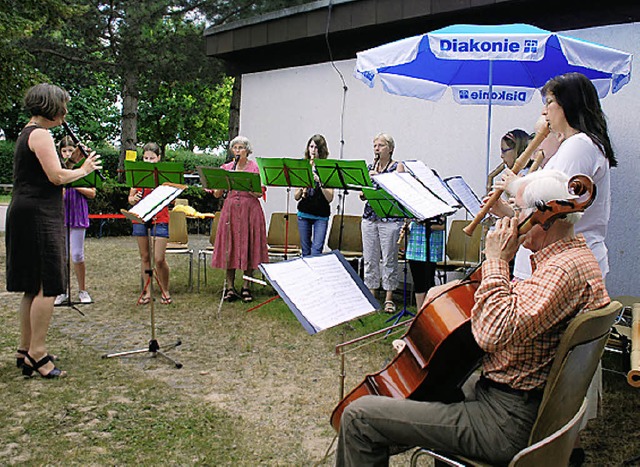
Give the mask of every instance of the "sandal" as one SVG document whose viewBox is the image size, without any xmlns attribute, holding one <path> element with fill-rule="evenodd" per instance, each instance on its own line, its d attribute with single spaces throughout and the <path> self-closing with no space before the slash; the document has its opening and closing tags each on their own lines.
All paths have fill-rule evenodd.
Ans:
<svg viewBox="0 0 640 467">
<path fill-rule="evenodd" d="M 21 357 L 16 357 L 16 364 L 17 368 L 21 369 L 24 365 L 26 355 L 27 356 L 28 352 L 27 350 L 19 349 L 18 348 L 15 352 L 23 356 Z M 51 361 L 56 361 L 60 359 L 55 355 L 48 354 L 48 355 L 51 359 Z"/>
<path fill-rule="evenodd" d="M 151 297 L 149 296 L 142 296 L 138 298 L 137 305 L 146 305 L 150 303 L 151 299 Z"/>
<path fill-rule="evenodd" d="M 384 311 L 385 313 L 394 314 L 396 311 L 396 307 L 393 301 L 392 301 L 389 300 L 384 302 Z"/>
<path fill-rule="evenodd" d="M 252 301 L 253 299 L 249 288 L 242 288 L 241 291 L 241 297 L 243 302 L 247 303 Z"/>
<path fill-rule="evenodd" d="M 231 289 L 225 289 L 223 299 L 224 301 L 231 302 L 238 300 L 240 298 L 237 293 L 233 288 L 229 288 Z"/>
<path fill-rule="evenodd" d="M 169 305 L 172 304 L 172 298 L 170 297 L 162 296 L 161 299 L 161 304 L 165 305 Z"/>
<path fill-rule="evenodd" d="M 51 356 L 47 354 L 43 358 L 36 362 L 31 356 L 27 353 L 25 362 L 22 368 L 22 372 L 25 377 L 31 377 L 35 371 L 42 377 L 48 379 L 52 379 L 64 377 L 68 374 L 67 373 L 54 366 L 54 368 L 46 374 L 40 373 L 39 369 L 43 366 L 52 361 Z M 31 363 L 27 365 L 27 361 Z"/>
</svg>

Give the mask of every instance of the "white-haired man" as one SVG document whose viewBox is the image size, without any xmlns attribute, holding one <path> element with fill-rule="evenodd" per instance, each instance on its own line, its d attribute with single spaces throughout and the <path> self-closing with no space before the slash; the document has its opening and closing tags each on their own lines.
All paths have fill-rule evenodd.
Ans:
<svg viewBox="0 0 640 467">
<path fill-rule="evenodd" d="M 482 361 L 482 374 L 475 386 L 475 394 L 469 394 L 466 400 L 454 403 L 424 402 L 367 395 L 351 403 L 342 415 L 336 461 L 337 466 L 386 465 L 392 449 L 396 446 L 421 446 L 484 459 L 492 463 L 506 463 L 527 444 L 530 432 L 536 417 L 542 393 L 559 341 L 571 318 L 581 312 L 598 308 L 610 303 L 598 264 L 582 235 L 574 235 L 573 226 L 581 214 L 571 214 L 554 222 L 547 230 L 538 224 L 523 236 L 518 234 L 518 224 L 536 209 L 536 203 L 573 197 L 568 190 L 568 177 L 561 172 L 546 170 L 527 175 L 514 183 L 516 217 L 500 219 L 486 238 L 481 283 L 475 294 L 475 305 L 471 314 L 471 329 L 478 344 L 486 353 Z M 513 257 L 520 243 L 535 252 L 532 257 L 533 273 L 529 279 L 517 283 L 510 280 L 508 263 Z M 429 293 L 428 298 L 440 293 L 441 289 Z"/>
</svg>

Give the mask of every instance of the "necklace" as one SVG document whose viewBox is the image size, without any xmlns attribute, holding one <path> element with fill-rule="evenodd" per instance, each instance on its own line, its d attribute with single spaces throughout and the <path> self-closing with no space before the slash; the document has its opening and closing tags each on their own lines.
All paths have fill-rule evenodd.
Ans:
<svg viewBox="0 0 640 467">
<path fill-rule="evenodd" d="M 384 169 L 380 171 L 381 170 L 377 170 L 378 173 L 385 173 L 389 167 L 392 162 L 392 158 L 390 158 L 384 168 Z M 380 162 L 379 160 L 377 166 L 378 169 L 381 167 Z"/>
</svg>

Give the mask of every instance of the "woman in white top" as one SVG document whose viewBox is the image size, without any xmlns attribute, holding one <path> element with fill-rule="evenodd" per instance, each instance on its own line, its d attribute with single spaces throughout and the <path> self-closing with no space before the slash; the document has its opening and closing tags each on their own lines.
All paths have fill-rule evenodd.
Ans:
<svg viewBox="0 0 640 467">
<path fill-rule="evenodd" d="M 598 260 L 604 279 L 609 270 L 607 250 L 605 241 L 610 214 L 610 168 L 618 165 L 612 148 L 605 119 L 596 89 L 589 79 L 579 73 L 569 73 L 551 78 L 541 90 L 546 102 L 542 113 L 552 132 L 558 134 L 561 144 L 554 156 L 549 159 L 543 170 L 552 169 L 562 171 L 570 177 L 579 174 L 589 175 L 597 186 L 597 195 L 595 200 L 575 226 L 575 233 L 584 235 L 587 243 Z"/>
</svg>

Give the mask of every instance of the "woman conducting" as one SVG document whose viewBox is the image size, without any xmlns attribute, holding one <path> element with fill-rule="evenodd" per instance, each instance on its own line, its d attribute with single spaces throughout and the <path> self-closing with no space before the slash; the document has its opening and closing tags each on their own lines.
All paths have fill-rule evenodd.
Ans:
<svg viewBox="0 0 640 467">
<path fill-rule="evenodd" d="M 25 376 L 31 376 L 35 371 L 45 378 L 56 378 L 65 376 L 66 372 L 56 367 L 51 356 L 47 353 L 46 339 L 53 310 L 55 297 L 65 291 L 64 211 L 63 207 L 62 186 L 77 180 L 102 167 L 99 156 L 92 152 L 79 169 L 63 169 L 57 154 L 55 143 L 49 130 L 62 124 L 67 112 L 67 103 L 70 99 L 69 93 L 57 86 L 43 83 L 28 89 L 24 99 L 24 106 L 31 118 L 19 135 L 15 146 L 13 192 L 6 219 L 7 291 L 24 293 L 19 309 L 20 321 L 20 342 L 17 352 L 17 363 Z"/>
</svg>

